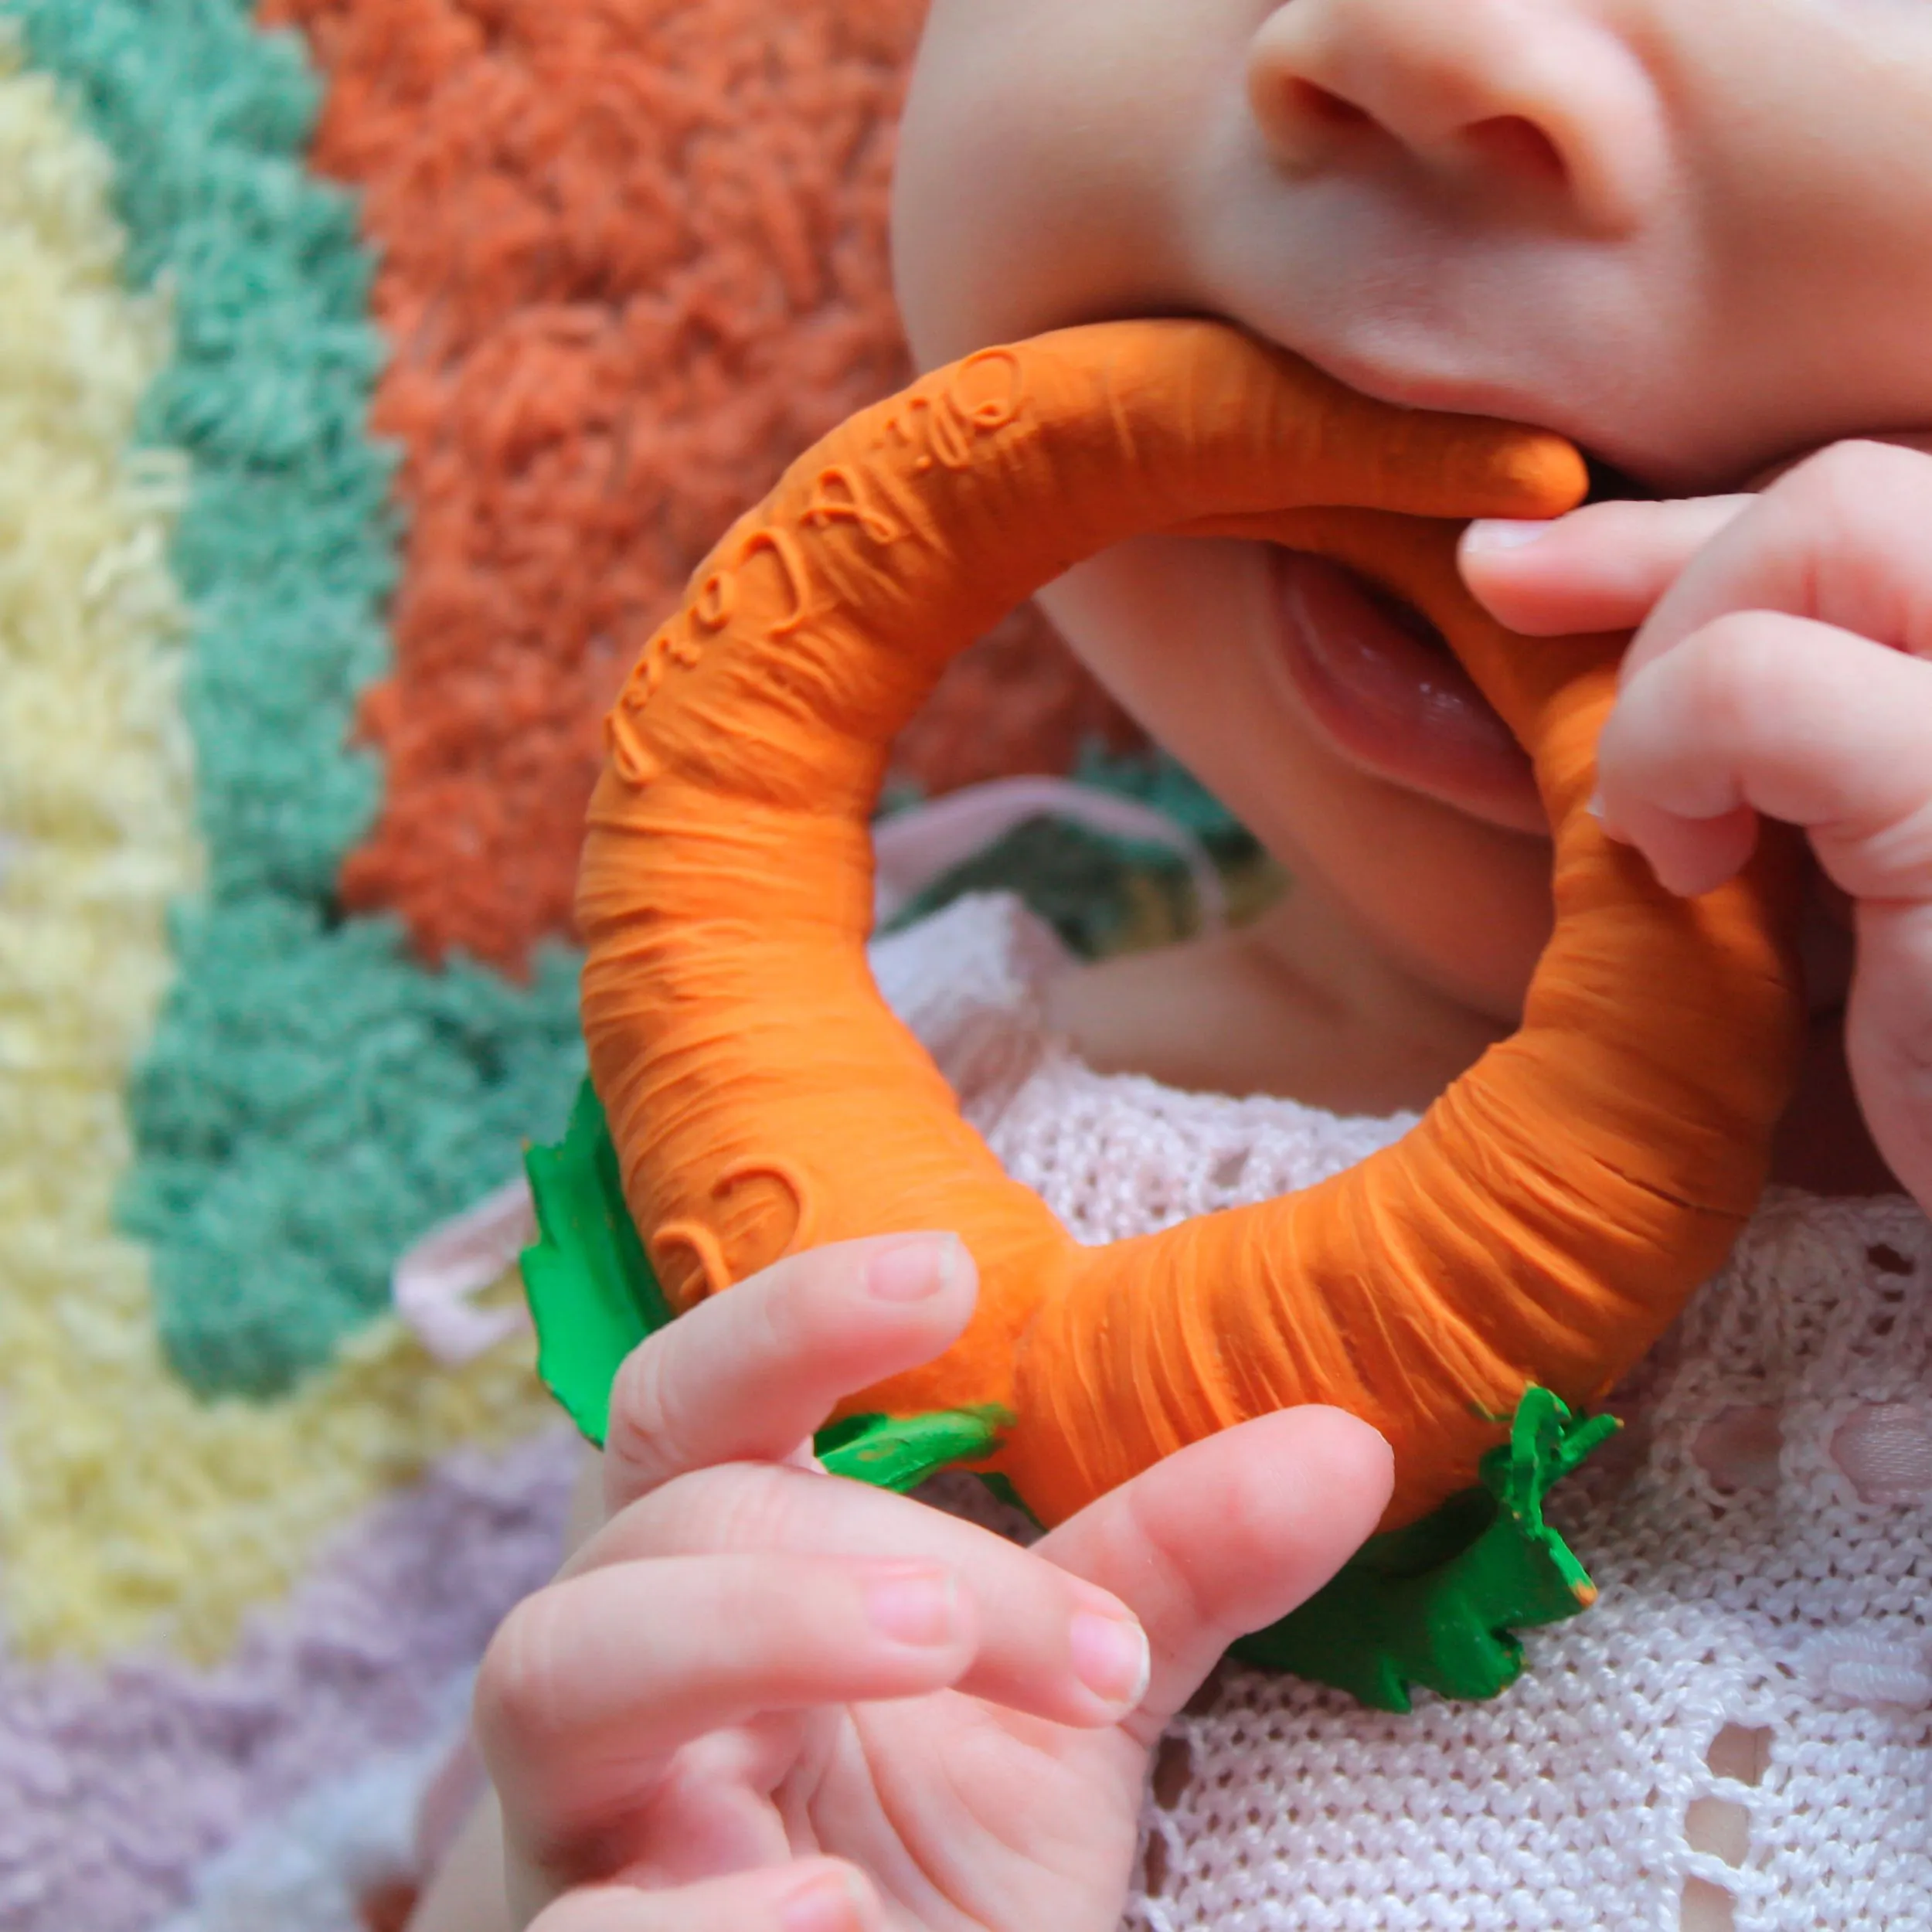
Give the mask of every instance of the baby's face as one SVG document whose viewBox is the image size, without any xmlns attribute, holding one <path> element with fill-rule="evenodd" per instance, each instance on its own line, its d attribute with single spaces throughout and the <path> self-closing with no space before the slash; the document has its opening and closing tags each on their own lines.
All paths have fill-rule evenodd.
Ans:
<svg viewBox="0 0 1932 1932">
<path fill-rule="evenodd" d="M 1654 489 L 1681 494 L 1734 488 L 1767 466 L 1842 437 L 1932 427 L 1932 0 L 934 0 L 903 134 L 894 235 L 901 306 L 922 362 L 1083 320 L 1155 312 L 1224 315 L 1379 397 L 1549 426 Z M 1325 878 L 1388 951 L 1444 992 L 1511 1019 L 1549 923 L 1547 834 L 1525 764 L 1468 683 L 1425 646 L 1402 638 L 1342 581 L 1255 544 L 1156 539 L 1121 547 L 1068 576 L 1046 600 L 1077 648 L 1158 736 L 1215 787 L 1291 868 Z"/>
</svg>

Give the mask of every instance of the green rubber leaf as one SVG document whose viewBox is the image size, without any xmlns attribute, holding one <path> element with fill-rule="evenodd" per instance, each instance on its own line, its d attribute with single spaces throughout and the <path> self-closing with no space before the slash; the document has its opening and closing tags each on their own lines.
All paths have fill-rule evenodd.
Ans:
<svg viewBox="0 0 1932 1932">
<path fill-rule="evenodd" d="M 1515 1680 L 1524 1665 L 1522 1647 L 1514 1632 L 1573 1617 L 1594 1600 L 1596 1592 L 1583 1566 L 1542 1513 L 1546 1494 L 1620 1426 L 1613 1417 L 1578 1417 L 1552 1392 L 1532 1386 L 1526 1389 L 1512 1421 L 1510 1440 L 1484 1458 L 1479 1486 L 1461 1492 L 1420 1522 L 1372 1538 L 1321 1592 L 1281 1621 L 1233 1646 L 1242 1659 L 1333 1685 L 1375 1708 L 1406 1713 L 1417 1685 L 1457 1699 L 1490 1699 Z"/>
<path fill-rule="evenodd" d="M 600 1447 L 607 1431 L 611 1389 L 619 1365 L 638 1344 L 673 1318 L 624 1202 L 617 1162 L 600 1104 L 587 1079 L 580 1088 L 563 1143 L 551 1148 L 531 1147 L 525 1156 L 536 1211 L 540 1239 L 522 1256 L 522 1274 L 539 1339 L 538 1372 L 587 1438 Z"/>
<path fill-rule="evenodd" d="M 587 1079 L 580 1088 L 563 1141 L 556 1147 L 530 1147 L 524 1157 L 536 1207 L 540 1240 L 521 1257 L 524 1285 L 538 1334 L 539 1375 L 587 1438 L 600 1447 L 607 1434 L 611 1389 L 621 1363 L 638 1344 L 674 1319 L 624 1199 L 619 1165 L 600 1104 Z M 940 1469 L 990 1455 L 1014 1419 L 1009 1411 L 990 1406 L 899 1417 L 872 1415 L 845 1419 L 818 1433 L 814 1447 L 830 1471 L 893 1491 L 908 1491 Z"/>
<path fill-rule="evenodd" d="M 930 1412 L 906 1417 L 870 1415 L 848 1418 L 821 1431 L 815 1440 L 815 1450 L 828 1471 L 903 1494 L 943 1469 L 990 1456 L 1015 1420 L 1011 1412 L 990 1404 L 982 1407 Z"/>
</svg>

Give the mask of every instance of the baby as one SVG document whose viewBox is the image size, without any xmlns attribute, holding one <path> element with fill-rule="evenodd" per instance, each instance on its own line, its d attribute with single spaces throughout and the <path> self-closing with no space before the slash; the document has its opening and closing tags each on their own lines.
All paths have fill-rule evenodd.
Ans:
<svg viewBox="0 0 1932 1932">
<path fill-rule="evenodd" d="M 1932 1488 L 1932 1377 L 1916 1272 L 1931 1235 L 1900 1191 L 1932 1204 L 1932 12 L 1913 0 L 934 0 L 905 121 L 895 216 L 900 299 L 923 363 L 1083 320 L 1162 312 L 1224 315 L 1380 398 L 1553 427 L 1634 488 L 1549 525 L 1478 524 L 1462 546 L 1466 580 L 1498 617 L 1530 634 L 1638 627 L 1599 761 L 1604 822 L 1686 894 L 1730 877 L 1765 814 L 1804 828 L 1814 865 L 1803 943 L 1813 1028 L 1765 1210 L 1629 1403 L 1643 1430 L 1622 1463 L 1579 1475 L 1567 1529 L 1605 1594 L 1588 1616 L 1530 1637 L 1528 1675 L 1494 1704 L 1371 1714 L 1319 1688 L 1237 1674 L 1188 1708 L 1230 1641 L 1301 1602 L 1370 1533 L 1390 1480 L 1380 1440 L 1334 1411 L 1288 1411 L 1196 1444 L 1025 1550 L 955 1516 L 817 1474 L 805 1445 L 838 1398 L 944 1349 L 972 1305 L 971 1259 L 944 1231 L 807 1253 L 699 1308 L 634 1355 L 617 1383 L 597 1527 L 555 1583 L 512 1614 L 484 1664 L 477 1719 L 497 1794 L 417 1917 L 420 1932 L 845 1932 L 889 1926 L 1106 1932 L 1128 1903 L 1157 1927 L 1932 1927 L 1931 1686 L 1919 1604 L 1932 1560 L 1910 1502 Z M 1044 600 L 1086 662 L 1260 838 L 1294 882 L 1277 909 L 1232 935 L 1073 971 L 1004 903 L 971 903 L 879 952 L 881 976 L 1005 1161 L 1091 1240 L 1304 1182 L 1383 1142 L 1515 1025 L 1550 920 L 1549 833 L 1525 757 L 1457 668 L 1328 566 L 1245 542 L 1148 539 L 1072 571 Z M 1130 1150 L 1161 1201 L 1095 1188 Z M 1152 1834 L 1137 1862 L 1144 1787 L 1165 1732 Z"/>
</svg>

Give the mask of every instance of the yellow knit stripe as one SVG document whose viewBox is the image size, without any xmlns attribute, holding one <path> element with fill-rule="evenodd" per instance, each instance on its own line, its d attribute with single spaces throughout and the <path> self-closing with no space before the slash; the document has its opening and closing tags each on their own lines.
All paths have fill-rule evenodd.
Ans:
<svg viewBox="0 0 1932 1932">
<path fill-rule="evenodd" d="M 111 158 L 66 113 L 47 77 L 25 71 L 12 43 L 0 39 L 0 1620 L 16 1653 L 97 1655 L 146 1641 L 208 1659 L 230 1645 L 243 1611 L 286 1590 L 325 1535 L 455 1444 L 513 1440 L 553 1418 L 519 1343 L 454 1374 L 434 1368 L 393 1322 L 380 1325 L 285 1403 L 197 1405 L 159 1359 L 144 1253 L 114 1230 L 112 1201 L 131 1157 L 123 1089 L 151 1032 L 170 971 L 164 915 L 198 880 L 190 747 L 177 700 L 188 636 L 165 547 L 187 478 L 179 459 L 131 447 L 137 404 L 170 355 L 169 319 L 160 302 L 129 296 L 117 277 L 123 240 L 109 211 Z"/>
</svg>

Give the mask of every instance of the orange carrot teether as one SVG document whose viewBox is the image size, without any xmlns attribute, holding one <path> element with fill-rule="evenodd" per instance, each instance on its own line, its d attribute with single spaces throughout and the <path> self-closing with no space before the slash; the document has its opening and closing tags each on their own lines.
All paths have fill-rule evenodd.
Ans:
<svg viewBox="0 0 1932 1932">
<path fill-rule="evenodd" d="M 852 1408 L 896 1414 L 998 1404 L 1015 1418 L 991 1464 L 1050 1522 L 1192 1439 L 1281 1406 L 1333 1402 L 1380 1427 L 1398 1459 L 1389 1525 L 1405 1524 L 1468 1485 L 1530 1383 L 1593 1403 L 1645 1351 L 1727 1249 L 1757 1199 L 1794 1064 L 1799 1001 L 1781 925 L 1787 849 L 1773 840 L 1739 881 L 1693 903 L 1675 900 L 1587 814 L 1595 738 L 1611 702 L 1620 638 L 1520 641 L 1485 617 L 1455 576 L 1455 518 L 1556 514 L 1583 494 L 1581 461 L 1560 438 L 1503 424 L 1380 406 L 1221 324 L 1162 320 L 1081 328 L 970 356 L 850 421 L 817 446 L 716 548 L 679 614 L 649 644 L 614 711 L 580 877 L 586 1032 L 633 1217 L 674 1307 L 684 1308 L 802 1246 L 894 1230 L 957 1229 L 978 1260 L 981 1301 L 968 1334 L 940 1362 L 872 1389 Z M 1429 614 L 1529 751 L 1554 830 L 1557 928 L 1530 989 L 1522 1029 L 1450 1088 L 1401 1143 L 1313 1189 L 1107 1247 L 1077 1245 L 1033 1195 L 1005 1177 L 925 1053 L 879 1000 L 863 954 L 872 904 L 868 823 L 889 741 L 955 651 L 1071 563 L 1124 538 L 1158 531 L 1247 534 L 1325 555 L 1380 581 Z"/>
</svg>

